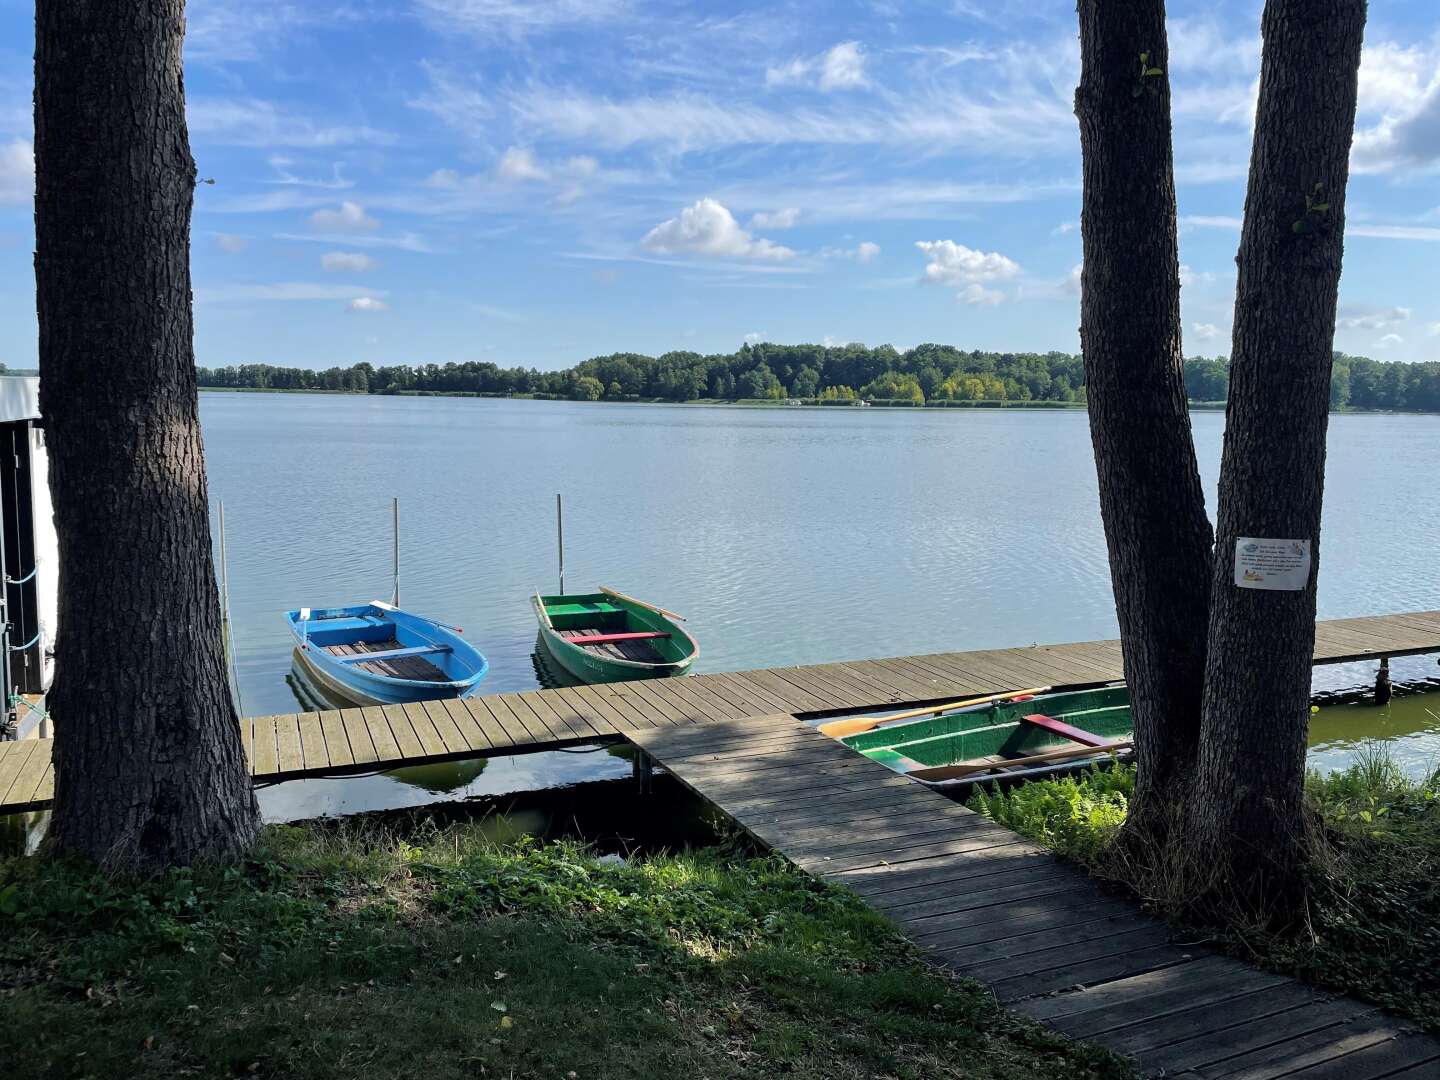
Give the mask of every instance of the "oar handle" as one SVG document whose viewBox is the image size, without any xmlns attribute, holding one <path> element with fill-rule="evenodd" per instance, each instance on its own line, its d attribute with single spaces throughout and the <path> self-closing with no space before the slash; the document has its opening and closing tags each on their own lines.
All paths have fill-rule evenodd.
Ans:
<svg viewBox="0 0 1440 1080">
<path fill-rule="evenodd" d="M 819 732 L 838 738 L 872 730 L 882 725 L 923 716 L 932 716 L 957 709 L 998 702 L 1047 692 L 1053 688 L 1046 686 L 999 693 L 877 717 L 852 718 L 840 719 L 819 725 Z"/>
<path fill-rule="evenodd" d="M 599 591 L 603 594 L 632 603 L 670 618 L 682 621 L 687 621 L 685 617 L 679 614 L 603 586 L 599 586 Z"/>
</svg>

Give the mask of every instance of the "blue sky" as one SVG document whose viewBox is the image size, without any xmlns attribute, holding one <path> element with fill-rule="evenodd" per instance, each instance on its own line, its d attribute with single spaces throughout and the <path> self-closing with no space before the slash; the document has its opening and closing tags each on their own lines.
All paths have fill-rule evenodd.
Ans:
<svg viewBox="0 0 1440 1080">
<path fill-rule="evenodd" d="M 744 340 L 921 343 L 1018 350 L 1077 349 L 1080 156 L 1071 102 L 1079 64 L 1072 0 L 1015 5 L 973 2 L 645 3 L 625 0 L 192 0 L 186 53 L 191 139 L 201 174 L 216 181 L 197 190 L 193 252 L 198 362 L 305 365 L 481 360 L 555 368 L 604 351 L 733 350 Z M 1336 346 L 1385 359 L 1440 359 L 1440 13 L 1429 0 L 1371 0 Z M 1187 354 L 1228 352 L 1237 243 L 1259 60 L 1259 2 L 1169 4 Z M 31 136 L 33 4 L 0 1 L 0 360 L 21 367 L 35 362 Z"/>
</svg>

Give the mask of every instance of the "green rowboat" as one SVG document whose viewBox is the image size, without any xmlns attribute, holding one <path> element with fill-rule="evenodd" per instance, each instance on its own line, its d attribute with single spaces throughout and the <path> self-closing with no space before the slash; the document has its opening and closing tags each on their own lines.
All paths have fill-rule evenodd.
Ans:
<svg viewBox="0 0 1440 1080">
<path fill-rule="evenodd" d="M 678 623 L 683 617 L 604 587 L 591 594 L 535 595 L 532 599 L 540 630 L 540 637 L 551 658 L 572 676 L 584 683 L 616 682 L 684 675 L 699 654 L 698 644 Z"/>
<path fill-rule="evenodd" d="M 1127 686 L 1116 686 L 1024 697 L 961 708 L 919 719 L 902 720 L 885 727 L 883 717 L 876 718 L 881 726 L 840 737 L 842 743 L 902 774 L 931 785 L 965 784 L 992 779 L 1025 777 L 1090 763 L 1129 750 L 1133 727 Z"/>
</svg>

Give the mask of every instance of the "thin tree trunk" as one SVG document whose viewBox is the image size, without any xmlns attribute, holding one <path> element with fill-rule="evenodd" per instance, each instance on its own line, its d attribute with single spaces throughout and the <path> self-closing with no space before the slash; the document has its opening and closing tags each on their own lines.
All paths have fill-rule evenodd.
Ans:
<svg viewBox="0 0 1440 1080">
<path fill-rule="evenodd" d="M 39 0 L 36 15 L 36 263 L 43 414 L 49 437 L 52 491 L 60 552 L 60 605 L 54 690 L 56 798 L 48 842 L 52 849 L 82 853 L 111 868 L 144 869 L 237 853 L 253 838 L 257 817 L 224 668 L 217 593 L 212 568 L 205 469 L 198 418 L 189 268 L 189 228 L 196 172 L 188 145 L 182 78 L 183 0 L 93 4 Z"/>
<path fill-rule="evenodd" d="M 1212 540 L 1193 444 L 1183 379 L 1175 193 L 1172 164 L 1168 53 L 1163 0 L 1079 0 L 1082 72 L 1074 106 L 1080 123 L 1084 187 L 1081 224 L 1084 254 L 1080 327 L 1089 415 L 1126 678 L 1130 686 L 1139 770 L 1128 827 L 1133 838 L 1160 838 L 1177 788 L 1192 766 L 1198 740 Z"/>
<path fill-rule="evenodd" d="M 1200 758 L 1190 809 L 1195 862 L 1210 878 L 1201 901 L 1226 906 L 1239 904 L 1283 917 L 1300 894 L 1303 830 L 1302 804 L 1333 337 L 1343 248 L 1344 202 L 1357 98 L 1357 77 L 1366 11 L 1364 0 L 1268 0 L 1263 17 L 1262 70 L 1238 271 Z M 1310 541 L 1311 563 L 1308 584 L 1299 591 L 1271 591 L 1235 585 L 1236 542 L 1239 537 Z"/>
</svg>

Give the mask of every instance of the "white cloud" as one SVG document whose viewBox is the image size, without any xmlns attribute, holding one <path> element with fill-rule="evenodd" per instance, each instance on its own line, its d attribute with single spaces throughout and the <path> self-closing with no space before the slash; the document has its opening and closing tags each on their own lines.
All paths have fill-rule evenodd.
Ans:
<svg viewBox="0 0 1440 1080">
<path fill-rule="evenodd" d="M 383 301 L 373 296 L 358 296 L 349 302 L 349 310 L 356 312 L 377 312 L 387 310 L 389 305 Z"/>
<path fill-rule="evenodd" d="M 983 252 L 949 240 L 915 242 L 917 247 L 927 258 L 923 281 L 956 287 L 958 300 L 967 304 L 992 306 L 1000 303 L 1006 298 L 1004 292 L 986 287 L 985 283 L 1011 279 L 1020 273 L 1020 265 L 998 252 Z"/>
<path fill-rule="evenodd" d="M 1061 291 L 1069 295 L 1080 296 L 1082 291 L 1083 262 L 1074 265 L 1060 286 Z"/>
<path fill-rule="evenodd" d="M 237 284 L 201 287 L 194 290 L 196 303 L 233 303 L 352 300 L 376 292 L 349 285 L 312 282 L 281 282 L 270 284 Z"/>
<path fill-rule="evenodd" d="M 321 243 L 329 245 L 339 244 L 364 248 L 388 248 L 420 253 L 430 253 L 435 250 L 421 235 L 409 231 L 389 236 L 358 233 L 351 234 L 327 233 L 311 235 L 292 233 L 275 233 L 276 239 L 295 242 Z"/>
<path fill-rule="evenodd" d="M 1375 343 L 1375 347 L 1379 349 L 1387 349 L 1404 344 L 1404 339 L 1401 335 L 1392 332 L 1384 335 Z"/>
<path fill-rule="evenodd" d="M 356 145 L 387 145 L 396 142 L 395 135 L 364 125 L 319 124 L 304 117 L 289 114 L 273 103 L 256 99 L 197 98 L 188 102 L 186 111 L 190 134 L 199 142 L 267 149 L 283 146 L 306 148 L 322 148 Z"/>
<path fill-rule="evenodd" d="M 825 247 L 820 250 L 820 255 L 825 258 L 838 258 L 853 259 L 862 263 L 868 263 L 880 254 L 881 249 L 879 245 L 870 241 L 862 241 L 853 248 L 847 248 Z"/>
<path fill-rule="evenodd" d="M 1381 172 L 1403 167 L 1440 165 L 1440 50 L 1380 41 L 1364 49 L 1360 71 L 1360 117 L 1376 116 L 1374 124 L 1357 123 L 1352 160 L 1357 172 Z"/>
<path fill-rule="evenodd" d="M 249 239 L 239 235 L 224 233 L 215 233 L 216 244 L 222 251 L 232 254 L 244 251 L 249 245 Z"/>
<path fill-rule="evenodd" d="M 1057 225 L 1052 231 L 1052 235 L 1067 235 L 1079 229 L 1079 222 L 1075 221 L 1065 221 Z"/>
<path fill-rule="evenodd" d="M 789 229 L 796 225 L 802 212 L 797 207 L 787 207 L 771 212 L 758 212 L 752 215 L 747 227 L 754 229 Z"/>
<path fill-rule="evenodd" d="M 794 256 L 794 251 L 763 238 L 756 237 L 741 227 L 727 208 L 713 198 L 702 198 L 676 216 L 656 226 L 641 241 L 642 248 L 662 254 L 685 254 L 746 259 L 783 260 Z"/>
<path fill-rule="evenodd" d="M 362 272 L 374 269 L 379 265 L 378 261 L 370 256 L 360 252 L 327 252 L 321 256 L 322 268 L 328 272 Z"/>
<path fill-rule="evenodd" d="M 27 139 L 16 138 L 8 143 L 0 145 L 0 205 L 22 205 L 32 201 L 34 194 L 34 158 L 31 143 Z"/>
<path fill-rule="evenodd" d="M 1216 280 L 1216 276 L 1213 272 L 1205 271 L 1195 271 L 1186 264 L 1181 264 L 1179 268 L 1179 279 L 1182 287 L 1199 284 L 1213 284 Z"/>
<path fill-rule="evenodd" d="M 743 341 L 748 344 L 754 345 L 767 340 L 769 336 L 763 331 L 754 331 L 744 335 Z"/>
<path fill-rule="evenodd" d="M 367 6 L 347 3 L 297 4 L 290 0 L 248 0 L 244 3 L 235 3 L 231 0 L 192 0 L 186 6 L 185 61 L 219 63 L 256 62 L 281 43 L 293 42 L 298 31 L 316 25 L 332 31 L 339 24 L 360 22 L 370 17 Z"/>
<path fill-rule="evenodd" d="M 1220 330 L 1218 326 L 1212 323 L 1203 323 L 1197 322 L 1192 324 L 1191 330 L 1194 337 L 1201 341 L 1210 341 L 1214 340 L 1220 336 Z"/>
<path fill-rule="evenodd" d="M 358 203 L 347 200 L 341 203 L 338 209 L 320 209 L 311 214 L 309 220 L 312 227 L 318 230 L 333 232 L 342 232 L 358 230 L 368 231 L 377 229 L 379 225 L 378 221 L 368 215 Z"/>
<path fill-rule="evenodd" d="M 1440 321 L 1427 323 L 1426 330 L 1427 336 L 1435 337 L 1440 335 Z"/>
<path fill-rule="evenodd" d="M 810 57 L 797 57 L 778 67 L 767 68 L 766 86 L 813 84 L 826 91 L 863 87 L 870 83 L 865 71 L 866 59 L 863 48 L 858 41 L 848 41 L 837 44 L 823 53 Z"/>
<path fill-rule="evenodd" d="M 1411 310 L 1403 307 L 1379 307 L 1367 305 L 1340 305 L 1336 325 L 1345 329 L 1357 329 L 1378 330 L 1397 325 L 1409 319 L 1411 315 Z"/>
<path fill-rule="evenodd" d="M 512 146 L 504 152 L 496 168 L 496 173 L 499 178 L 506 181 L 545 180 L 549 174 L 536 160 L 532 151 L 527 148 Z"/>
<path fill-rule="evenodd" d="M 417 5 L 422 17 L 431 28 L 442 33 L 464 32 L 486 37 L 519 37 L 572 25 L 612 20 L 623 14 L 629 6 L 622 0 L 418 0 Z"/>
</svg>

